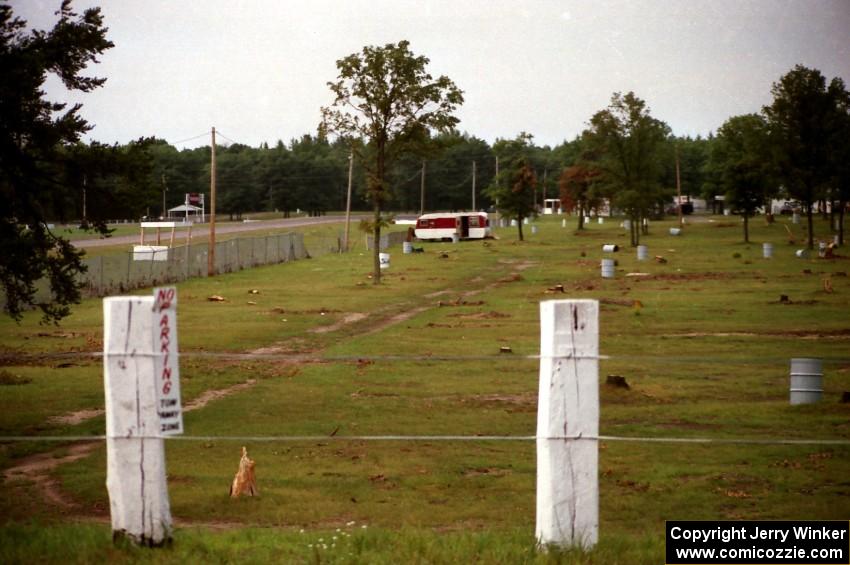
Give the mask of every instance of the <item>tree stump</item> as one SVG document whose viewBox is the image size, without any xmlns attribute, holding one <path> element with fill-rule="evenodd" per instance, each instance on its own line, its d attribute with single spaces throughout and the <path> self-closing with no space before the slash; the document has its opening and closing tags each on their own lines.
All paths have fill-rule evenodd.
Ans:
<svg viewBox="0 0 850 565">
<path fill-rule="evenodd" d="M 247 449 L 243 446 L 238 470 L 231 485 L 230 494 L 231 498 L 236 498 L 243 494 L 250 496 L 254 496 L 258 494 L 255 479 L 255 461 L 249 458 L 247 454 Z"/>
</svg>

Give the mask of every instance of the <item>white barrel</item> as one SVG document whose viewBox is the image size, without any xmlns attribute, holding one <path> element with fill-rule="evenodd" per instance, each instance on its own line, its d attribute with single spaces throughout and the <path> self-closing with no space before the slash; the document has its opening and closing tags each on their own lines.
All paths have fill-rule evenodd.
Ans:
<svg viewBox="0 0 850 565">
<path fill-rule="evenodd" d="M 604 218 L 602 217 L 598 217 L 598 224 L 604 224 Z"/>
<path fill-rule="evenodd" d="M 390 264 L 390 254 L 386 253 L 379 253 L 379 259 L 380 267 L 381 269 L 385 269 L 389 268 Z"/>
<path fill-rule="evenodd" d="M 603 252 L 616 252 L 620 249 L 619 248 L 616 244 L 604 244 L 603 247 Z"/>
<path fill-rule="evenodd" d="M 763 242 L 763 257 L 767 259 L 772 258 L 773 256 L 773 245 L 774 244 L 765 242 L 764 244 Z"/>
<path fill-rule="evenodd" d="M 529 218 L 525 217 L 527 218 L 523 218 L 523 223 L 524 225 L 528 225 L 529 221 Z"/>
<path fill-rule="evenodd" d="M 822 362 L 820 359 L 808 358 L 792 358 L 790 370 L 790 405 L 814 403 L 821 401 L 823 390 L 823 379 Z"/>
<path fill-rule="evenodd" d="M 584 219 L 584 223 L 590 223 L 590 218 L 589 216 L 585 216 Z"/>
<path fill-rule="evenodd" d="M 403 243 L 403 254 L 411 254 L 412 252 L 412 242 L 408 242 L 406 241 L 404 242 Z"/>
<path fill-rule="evenodd" d="M 538 230 L 536 225 L 532 225 L 531 228 L 531 233 L 536 235 Z"/>
<path fill-rule="evenodd" d="M 799 213 L 795 212 L 792 215 L 792 223 L 795 224 L 799 224 L 800 222 L 800 217 Z"/>
<path fill-rule="evenodd" d="M 669 231 L 670 235 L 676 236 L 680 235 L 681 231 L 681 229 L 679 228 L 670 228 Z"/>
<path fill-rule="evenodd" d="M 731 213 L 729 209 L 724 209 L 723 211 L 723 215 L 725 216 L 729 216 Z"/>
<path fill-rule="evenodd" d="M 453 233 L 451 237 L 452 243 L 458 243 L 460 239 L 458 234 L 457 233 Z"/>
<path fill-rule="evenodd" d="M 564 228 L 566 227 L 566 219 L 562 219 L 561 227 Z"/>
<path fill-rule="evenodd" d="M 510 223 L 511 227 L 516 227 L 517 225 L 517 221 L 516 219 L 512 219 Z"/>
<path fill-rule="evenodd" d="M 637 248 L 637 260 L 642 261 L 647 260 L 648 256 L 648 249 L 646 245 L 638 245 Z"/>
<path fill-rule="evenodd" d="M 615 278 L 615 261 L 612 259 L 601 259 L 601 274 L 602 278 Z"/>
<path fill-rule="evenodd" d="M 630 230 L 631 226 L 631 221 L 627 219 L 623 221 L 623 228 L 627 230 Z"/>
</svg>

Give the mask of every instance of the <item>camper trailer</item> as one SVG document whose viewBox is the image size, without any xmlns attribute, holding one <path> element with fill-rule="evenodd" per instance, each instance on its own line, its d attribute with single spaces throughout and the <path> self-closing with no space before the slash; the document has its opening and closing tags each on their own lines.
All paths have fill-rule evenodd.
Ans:
<svg viewBox="0 0 850 565">
<path fill-rule="evenodd" d="M 450 240 L 455 238 L 462 239 L 482 239 L 490 236 L 490 227 L 487 214 L 483 212 L 473 212 L 445 213 L 431 213 L 420 216 L 416 222 L 415 235 L 420 240 Z"/>
</svg>

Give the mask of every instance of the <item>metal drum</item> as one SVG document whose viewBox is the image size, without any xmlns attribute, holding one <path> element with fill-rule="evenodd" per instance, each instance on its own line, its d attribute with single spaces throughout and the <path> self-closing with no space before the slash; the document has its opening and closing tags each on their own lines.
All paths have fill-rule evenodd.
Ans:
<svg viewBox="0 0 850 565">
<path fill-rule="evenodd" d="M 821 400 L 823 392 L 823 378 L 822 363 L 821 359 L 807 358 L 792 358 L 790 369 L 790 404 L 793 405 L 815 403 Z"/>
</svg>

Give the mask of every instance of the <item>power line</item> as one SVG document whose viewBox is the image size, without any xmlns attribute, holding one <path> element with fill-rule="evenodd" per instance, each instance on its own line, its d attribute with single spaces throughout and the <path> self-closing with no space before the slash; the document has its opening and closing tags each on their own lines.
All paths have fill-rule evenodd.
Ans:
<svg viewBox="0 0 850 565">
<path fill-rule="evenodd" d="M 232 144 L 239 145 L 243 145 L 248 146 L 247 144 L 243 144 L 235 141 L 231 139 L 222 133 L 218 130 L 216 130 L 216 135 L 221 137 L 228 141 Z"/>
<path fill-rule="evenodd" d="M 201 134 L 185 139 L 168 143 L 173 146 L 204 137 L 208 137 L 210 133 L 206 132 Z"/>
</svg>

